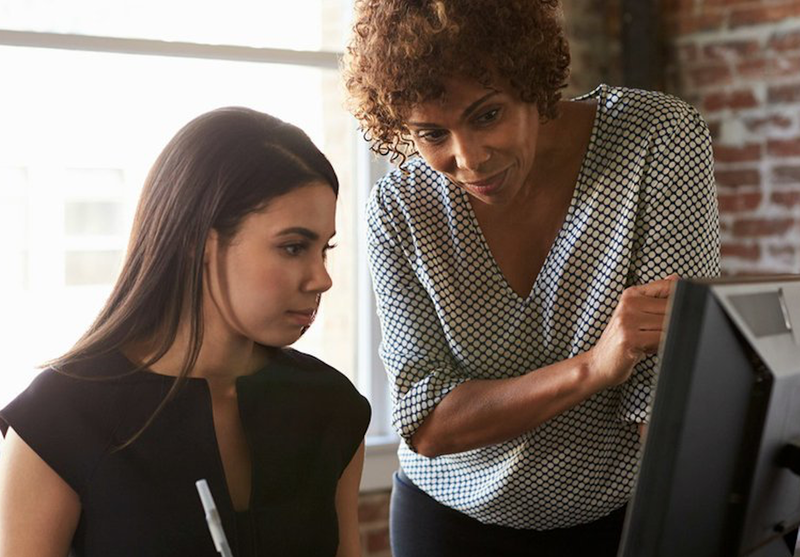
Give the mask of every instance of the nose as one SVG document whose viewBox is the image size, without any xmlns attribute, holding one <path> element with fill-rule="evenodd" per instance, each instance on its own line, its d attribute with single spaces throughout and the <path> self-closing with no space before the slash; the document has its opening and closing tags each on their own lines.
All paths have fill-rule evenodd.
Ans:
<svg viewBox="0 0 800 557">
<path fill-rule="evenodd" d="M 459 136 L 453 136 L 454 155 L 456 167 L 460 170 L 471 171 L 479 171 L 490 158 L 491 154 L 490 150 L 479 141 L 477 137 L 470 135 Z"/>
<path fill-rule="evenodd" d="M 325 258 L 321 257 L 316 262 L 310 272 L 310 274 L 306 284 L 306 290 L 311 292 L 322 293 L 328 291 L 332 286 L 332 279 L 327 269 Z"/>
</svg>

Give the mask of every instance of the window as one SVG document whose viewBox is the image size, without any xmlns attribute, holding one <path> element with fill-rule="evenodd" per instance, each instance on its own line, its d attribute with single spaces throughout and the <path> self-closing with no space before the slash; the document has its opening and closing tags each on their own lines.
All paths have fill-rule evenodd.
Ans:
<svg viewBox="0 0 800 557">
<path fill-rule="evenodd" d="M 341 52 L 348 32 L 351 9 L 351 0 L 295 0 L 281 3 L 255 2 L 251 0 L 228 0 L 224 3 L 206 0 L 139 0 L 134 4 L 117 0 L 72 0 L 68 2 L 57 0 L 1 0 L 0 5 L 0 19 L 4 30 L 43 32 L 74 35 L 184 42 L 211 45 L 226 45 L 307 51 Z"/>
<path fill-rule="evenodd" d="M 202 112 L 222 106 L 241 105 L 264 111 L 302 127 L 330 159 L 342 182 L 337 215 L 337 248 L 329 257 L 334 286 L 324 297 L 316 323 L 295 347 L 317 355 L 347 374 L 373 403 L 374 418 L 369 433 L 374 440 L 391 440 L 385 377 L 376 355 L 378 337 L 371 292 L 363 256 L 362 209 L 370 185 L 385 169 L 385 164 L 373 159 L 345 108 L 338 76 L 336 52 L 342 49 L 351 7 L 347 0 L 309 0 L 281 5 L 279 13 L 267 4 L 238 0 L 225 4 L 177 0 L 140 2 L 132 12 L 127 3 L 93 0 L 71 2 L 0 0 L 0 66 L 5 77 L 0 113 L 0 254 L 5 266 L 0 278 L 1 331 L 5 364 L 0 386 L 0 406 L 4 405 L 31 381 L 39 364 L 66 351 L 88 327 L 108 295 L 123 257 L 139 191 L 157 154 L 180 127 Z"/>
</svg>

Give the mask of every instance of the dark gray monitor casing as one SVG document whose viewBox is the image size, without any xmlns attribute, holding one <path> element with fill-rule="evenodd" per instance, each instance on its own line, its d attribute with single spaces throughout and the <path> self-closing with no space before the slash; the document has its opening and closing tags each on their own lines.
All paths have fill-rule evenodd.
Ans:
<svg viewBox="0 0 800 557">
<path fill-rule="evenodd" d="M 668 327 L 660 353 L 659 376 L 646 443 L 636 489 L 627 514 L 620 555 L 624 557 L 672 556 L 691 557 L 748 555 L 760 557 L 792 556 L 782 536 L 800 523 L 800 477 L 778 462 L 785 445 L 800 438 L 800 277 L 774 277 L 745 280 L 679 281 L 672 298 Z"/>
</svg>

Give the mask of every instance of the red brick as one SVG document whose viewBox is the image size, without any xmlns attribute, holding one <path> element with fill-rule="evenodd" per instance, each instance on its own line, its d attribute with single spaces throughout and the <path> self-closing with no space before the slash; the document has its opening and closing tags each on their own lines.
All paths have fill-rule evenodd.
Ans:
<svg viewBox="0 0 800 557">
<path fill-rule="evenodd" d="M 389 501 L 388 497 L 377 499 L 369 499 L 365 500 L 363 496 L 359 503 L 358 514 L 360 524 L 367 524 L 371 522 L 388 520 L 389 514 Z"/>
<path fill-rule="evenodd" d="M 750 4 L 750 5 L 760 0 L 702 0 L 703 6 L 706 9 L 714 7 L 719 8 L 728 8 L 736 6 L 742 6 Z"/>
<path fill-rule="evenodd" d="M 790 208 L 800 205 L 800 191 L 776 191 L 771 194 L 770 199 L 771 203 L 785 207 Z"/>
<path fill-rule="evenodd" d="M 716 141 L 718 139 L 721 128 L 721 122 L 711 120 L 707 120 L 707 127 L 708 125 L 710 136 L 711 134 L 712 141 Z"/>
<path fill-rule="evenodd" d="M 800 156 L 800 138 L 796 138 L 789 139 L 770 139 L 767 143 L 767 153 L 772 156 L 779 157 L 789 157 Z"/>
<path fill-rule="evenodd" d="M 763 78 L 772 74 L 774 66 L 774 61 L 769 61 L 761 58 L 742 61 L 736 65 L 736 72 L 742 77 L 750 79 L 758 79 Z"/>
<path fill-rule="evenodd" d="M 713 148 L 716 161 L 724 163 L 729 162 L 739 162 L 756 161 L 761 159 L 761 146 L 757 144 L 748 144 L 741 147 L 736 147 L 717 144 Z"/>
<path fill-rule="evenodd" d="M 780 236 L 785 234 L 791 230 L 795 225 L 794 219 L 790 218 L 775 219 L 759 218 L 754 219 L 742 219 L 734 222 L 733 229 L 733 233 L 734 237 L 743 238 L 750 238 L 770 236 Z"/>
<path fill-rule="evenodd" d="M 745 193 L 723 194 L 718 196 L 719 210 L 722 213 L 729 213 L 753 211 L 760 205 L 763 195 L 759 192 L 752 192 L 750 193 Z"/>
<path fill-rule="evenodd" d="M 696 67 L 688 72 L 692 82 L 695 86 L 700 87 L 719 85 L 726 85 L 732 82 L 732 72 L 728 66 L 719 64 Z"/>
<path fill-rule="evenodd" d="M 662 13 L 671 14 L 693 11 L 697 0 L 662 0 L 661 5 Z"/>
<path fill-rule="evenodd" d="M 737 72 L 741 77 L 751 79 L 772 78 L 776 77 L 795 76 L 800 72 L 800 57 L 787 57 L 764 59 L 760 58 L 741 62 L 736 67 Z"/>
<path fill-rule="evenodd" d="M 784 129 L 790 127 L 792 124 L 792 120 L 782 115 L 773 115 L 766 117 L 759 117 L 743 119 L 743 122 L 749 131 L 759 131 L 770 128 L 777 128 Z"/>
<path fill-rule="evenodd" d="M 390 549 L 388 525 L 385 529 L 369 532 L 366 534 L 367 540 L 366 544 L 368 552 L 375 552 Z"/>
<path fill-rule="evenodd" d="M 704 12 L 696 15 L 684 13 L 679 14 L 677 17 L 669 18 L 666 25 L 668 34 L 672 36 L 681 35 L 688 35 L 704 31 L 708 31 L 720 29 L 724 23 L 724 13 L 719 11 L 713 12 Z"/>
<path fill-rule="evenodd" d="M 699 49 L 696 44 L 689 43 L 681 45 L 675 48 L 673 55 L 676 59 L 682 62 L 692 62 L 696 61 L 698 57 Z"/>
<path fill-rule="evenodd" d="M 800 4 L 794 0 L 788 0 L 780 3 L 767 4 L 763 2 L 753 5 L 734 8 L 730 15 L 729 24 L 732 28 L 778 22 L 784 19 L 800 15 Z"/>
<path fill-rule="evenodd" d="M 761 247 L 757 244 L 738 244 L 722 243 L 720 247 L 720 253 L 721 257 L 731 257 L 739 259 L 754 260 L 760 259 L 761 255 Z"/>
<path fill-rule="evenodd" d="M 796 165 L 783 165 L 772 167 L 770 179 L 774 184 L 800 184 L 800 166 Z"/>
<path fill-rule="evenodd" d="M 751 168 L 745 169 L 726 170 L 717 168 L 715 171 L 715 180 L 718 187 L 727 188 L 736 188 L 744 186 L 757 186 L 761 183 L 760 170 Z"/>
<path fill-rule="evenodd" d="M 706 111 L 712 112 L 728 108 L 733 109 L 744 109 L 757 107 L 760 104 L 751 90 L 738 90 L 736 91 L 730 91 L 711 93 L 706 96 L 703 104 Z"/>
<path fill-rule="evenodd" d="M 800 83 L 792 83 L 794 84 L 780 85 L 775 85 L 768 88 L 768 99 L 770 103 L 793 103 L 800 102 Z"/>
<path fill-rule="evenodd" d="M 800 49 L 800 30 L 793 30 L 793 31 L 781 33 L 777 33 L 771 37 L 768 42 L 768 46 L 774 50 L 779 51 L 787 51 Z"/>
<path fill-rule="evenodd" d="M 721 61 L 726 61 L 732 59 L 742 59 L 747 58 L 761 52 L 763 48 L 758 41 L 754 40 L 728 41 L 719 43 L 707 44 L 703 49 L 703 54 L 707 59 Z"/>
</svg>

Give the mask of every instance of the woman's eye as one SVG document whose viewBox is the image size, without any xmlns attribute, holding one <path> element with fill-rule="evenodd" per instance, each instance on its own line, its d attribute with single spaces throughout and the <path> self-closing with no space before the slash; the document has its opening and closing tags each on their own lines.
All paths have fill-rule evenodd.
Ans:
<svg viewBox="0 0 800 557">
<path fill-rule="evenodd" d="M 500 108 L 495 108 L 484 113 L 480 115 L 476 120 L 480 123 L 487 123 L 492 122 L 497 119 L 500 112 Z"/>
<path fill-rule="evenodd" d="M 281 246 L 285 253 L 291 256 L 296 256 L 301 254 L 307 247 L 303 244 L 290 244 Z"/>
<path fill-rule="evenodd" d="M 418 133 L 418 138 L 427 143 L 435 144 L 443 141 L 446 136 L 446 132 L 443 130 L 432 130 L 428 131 L 423 131 Z"/>
<path fill-rule="evenodd" d="M 323 248 L 323 259 L 327 260 L 328 252 L 333 249 L 338 245 L 336 244 L 327 243 Z"/>
</svg>

